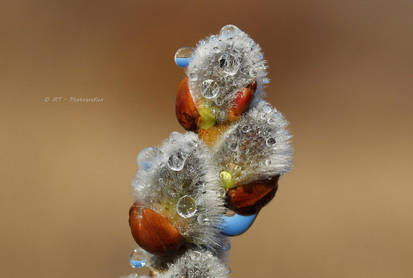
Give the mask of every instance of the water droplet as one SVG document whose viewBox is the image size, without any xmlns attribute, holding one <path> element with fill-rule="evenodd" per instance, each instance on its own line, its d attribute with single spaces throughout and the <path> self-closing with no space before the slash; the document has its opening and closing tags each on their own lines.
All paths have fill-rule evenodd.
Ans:
<svg viewBox="0 0 413 278">
<path fill-rule="evenodd" d="M 270 147 L 274 145 L 276 142 L 276 140 L 272 137 L 268 138 L 266 141 L 266 145 Z"/>
<path fill-rule="evenodd" d="M 174 171 L 181 171 L 183 168 L 185 164 L 186 159 L 186 155 L 183 152 L 179 151 L 170 156 L 167 163 L 169 168 Z"/>
<path fill-rule="evenodd" d="M 186 236 L 184 235 L 188 235 L 189 230 L 188 229 L 188 224 L 186 220 L 182 219 L 181 219 L 177 221 L 176 221 L 174 225 L 174 227 L 178 230 L 180 234 Z"/>
<path fill-rule="evenodd" d="M 211 79 L 206 79 L 208 80 L 204 80 L 201 84 L 201 93 L 205 98 L 210 99 L 215 98 L 218 94 L 220 90 L 219 86 L 217 82 Z"/>
<path fill-rule="evenodd" d="M 220 98 L 216 98 L 215 101 L 214 101 L 217 106 L 222 106 L 224 103 L 224 99 Z"/>
<path fill-rule="evenodd" d="M 202 253 L 201 255 L 201 252 L 197 251 L 193 251 L 190 255 L 190 258 L 195 261 L 199 261 L 201 257 Z"/>
<path fill-rule="evenodd" d="M 193 216 L 194 216 L 197 211 L 195 201 L 191 196 L 187 195 L 185 195 L 179 199 L 176 205 L 176 210 L 179 215 L 184 218 L 189 218 Z"/>
<path fill-rule="evenodd" d="M 242 131 L 243 133 L 247 133 L 251 130 L 249 125 L 245 125 L 243 126 L 242 127 Z"/>
<path fill-rule="evenodd" d="M 192 47 L 184 47 L 180 48 L 176 51 L 174 59 L 175 59 L 175 63 L 180 67 L 182 67 L 184 68 L 188 66 L 193 57 L 192 57 L 194 50 Z"/>
<path fill-rule="evenodd" d="M 197 218 L 197 220 L 200 225 L 204 225 L 209 223 L 209 221 L 210 221 L 208 217 L 207 217 L 203 214 L 199 214 Z"/>
<path fill-rule="evenodd" d="M 131 253 L 129 257 L 129 261 L 132 268 L 141 268 L 145 266 L 146 264 L 145 255 L 141 249 L 134 249 Z"/>
<path fill-rule="evenodd" d="M 267 105 L 264 105 L 262 109 L 264 113 L 270 113 L 272 110 L 272 108 L 270 104 L 265 104 Z"/>
<path fill-rule="evenodd" d="M 218 60 L 220 68 L 221 68 L 223 72 L 229 75 L 234 75 L 237 73 L 241 66 L 241 62 L 240 59 L 232 54 L 230 54 L 224 53 L 224 54 L 220 56 Z"/>
<path fill-rule="evenodd" d="M 268 160 L 265 160 L 265 164 L 266 166 L 270 166 L 272 162 L 270 159 L 266 159 Z"/>
<path fill-rule="evenodd" d="M 228 146 L 231 151 L 236 151 L 238 146 L 237 142 L 230 142 Z"/>
<path fill-rule="evenodd" d="M 228 34 L 238 32 L 240 31 L 240 29 L 234 25 L 228 24 L 230 25 L 226 25 L 221 28 L 220 33 L 221 34 Z"/>
</svg>

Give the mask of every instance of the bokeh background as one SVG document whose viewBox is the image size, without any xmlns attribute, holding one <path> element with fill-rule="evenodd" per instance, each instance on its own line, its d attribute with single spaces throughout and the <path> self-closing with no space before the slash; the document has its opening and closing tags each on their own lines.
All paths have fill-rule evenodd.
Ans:
<svg viewBox="0 0 413 278">
<path fill-rule="evenodd" d="M 0 277 L 118 277 L 132 272 L 128 263 L 128 255 L 134 244 L 127 222 L 129 207 L 132 201 L 129 185 L 136 169 L 136 155 L 142 148 L 158 144 L 173 131 L 183 131 L 174 117 L 175 92 L 185 73 L 172 62 L 175 50 L 182 46 L 192 46 L 200 39 L 219 30 L 221 26 L 232 22 L 248 33 L 262 46 L 270 67 L 271 83 L 267 90 L 269 101 L 286 115 L 294 137 L 295 169 L 282 178 L 276 199 L 262 211 L 254 226 L 245 234 L 234 239 L 231 256 L 232 277 L 335 278 L 353 277 L 413 277 L 413 172 L 412 168 L 413 148 L 413 6 L 411 1 L 352 0 L 344 1 L 271 0 L 267 1 L 143 1 L 139 0 L 105 1 L 2 0 L 0 4 L 0 109 L 1 116 Z M 44 102 L 46 97 L 97 97 L 105 99 L 99 103 Z"/>
</svg>

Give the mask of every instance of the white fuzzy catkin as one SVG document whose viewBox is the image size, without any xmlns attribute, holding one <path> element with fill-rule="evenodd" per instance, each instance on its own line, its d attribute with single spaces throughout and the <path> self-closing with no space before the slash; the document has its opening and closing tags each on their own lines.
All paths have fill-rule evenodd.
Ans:
<svg viewBox="0 0 413 278">
<path fill-rule="evenodd" d="M 230 244 L 228 239 L 217 228 L 225 212 L 224 203 L 225 191 L 220 180 L 220 172 L 225 171 L 230 173 L 236 186 L 281 175 L 289 171 L 292 166 L 292 147 L 286 121 L 282 114 L 262 99 L 264 95 L 263 88 L 268 82 L 266 64 L 260 46 L 252 40 L 249 36 L 234 25 L 225 25 L 218 35 L 210 36 L 198 43 L 186 71 L 190 92 L 198 108 L 207 108 L 212 112 L 218 125 L 227 121 L 228 112 L 233 106 L 239 90 L 256 81 L 257 87 L 250 108 L 222 134 L 214 146 L 210 148 L 192 132 L 184 134 L 174 132 L 160 146 L 144 149 L 138 156 L 138 171 L 132 182 L 133 193 L 138 205 L 149 208 L 168 218 L 186 240 L 185 249 L 173 256 L 162 257 L 150 254 L 142 249 L 146 266 L 153 270 L 158 278 L 225 278 L 229 275 L 226 259 Z M 195 212 L 188 216 L 178 213 L 178 201 L 188 195 L 195 204 Z M 138 278 L 135 273 L 123 278 Z"/>
<path fill-rule="evenodd" d="M 188 278 L 226 278 L 230 271 L 228 267 L 223 259 L 213 255 L 210 251 L 204 250 L 194 250 L 188 249 L 184 254 L 179 257 L 174 261 L 168 265 L 168 271 L 160 273 L 155 277 L 164 278 L 179 278 L 183 277 Z"/>
<path fill-rule="evenodd" d="M 190 91 L 196 103 L 204 104 L 210 107 L 213 106 L 212 110 L 218 123 L 223 122 L 239 90 L 247 86 L 253 81 L 257 81 L 257 90 L 254 95 L 255 98 L 261 98 L 263 94 L 261 89 L 263 84 L 267 79 L 266 64 L 260 46 L 252 40 L 249 36 L 234 25 L 227 25 L 222 28 L 220 33 L 216 35 L 212 35 L 205 39 L 200 41 L 194 51 L 193 58 L 188 67 L 186 72 L 188 77 Z"/>
<path fill-rule="evenodd" d="M 246 113 L 228 130 L 223 135 L 213 149 L 214 155 L 214 160 L 218 165 L 218 169 L 228 171 L 232 176 L 237 184 L 245 184 L 254 181 L 273 177 L 276 175 L 281 175 L 289 171 L 292 165 L 292 147 L 290 143 L 291 136 L 287 129 L 288 124 L 282 114 L 265 101 L 260 101 Z"/>
<path fill-rule="evenodd" d="M 203 245 L 219 247 L 221 243 L 219 232 L 217 226 L 224 211 L 224 192 L 220 184 L 215 166 L 212 162 L 211 153 L 203 141 L 199 139 L 195 133 L 181 134 L 177 132 L 173 132 L 168 139 L 164 141 L 160 147 L 147 148 L 138 155 L 138 161 L 139 169 L 134 180 L 132 181 L 133 193 L 139 205 L 147 207 L 168 218 L 171 222 L 188 241 L 198 245 Z M 188 217 L 183 217 L 179 210 L 178 201 L 185 196 L 189 196 L 189 199 L 194 201 L 197 210 Z"/>
</svg>

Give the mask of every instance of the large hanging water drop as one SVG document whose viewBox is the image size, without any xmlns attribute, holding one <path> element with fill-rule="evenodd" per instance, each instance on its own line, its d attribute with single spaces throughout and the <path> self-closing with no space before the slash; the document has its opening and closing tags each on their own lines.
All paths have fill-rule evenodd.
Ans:
<svg viewBox="0 0 413 278">
<path fill-rule="evenodd" d="M 184 218 L 189 218 L 193 216 L 194 216 L 197 211 L 195 200 L 190 196 L 189 195 L 185 195 L 179 199 L 176 205 L 176 210 L 178 214 L 179 215 Z"/>
<path fill-rule="evenodd" d="M 244 216 L 237 214 L 233 215 L 235 216 L 225 216 L 227 215 L 222 216 L 222 220 L 218 227 L 224 235 L 231 236 L 236 236 L 241 234 L 248 230 L 249 227 L 251 226 L 255 219 L 257 215 L 256 214 L 252 215 Z"/>
<path fill-rule="evenodd" d="M 129 261 L 132 268 L 141 268 L 145 266 L 146 264 L 145 256 L 142 250 L 140 249 L 134 249 L 131 253 L 129 257 L 130 259 Z"/>
<path fill-rule="evenodd" d="M 181 171 L 183 168 L 185 164 L 186 158 L 186 154 L 180 151 L 177 152 L 172 154 L 169 158 L 167 164 L 170 169 L 174 171 Z"/>
<path fill-rule="evenodd" d="M 191 47 L 184 47 L 180 48 L 176 51 L 174 59 L 176 64 L 180 67 L 182 67 L 184 68 L 188 66 L 191 61 L 193 57 L 192 57 L 194 49 Z"/>
<path fill-rule="evenodd" d="M 211 79 L 206 79 L 208 80 L 204 80 L 201 84 L 201 93 L 205 98 L 210 99 L 214 98 L 218 95 L 220 90 L 219 86 L 217 82 Z"/>
</svg>

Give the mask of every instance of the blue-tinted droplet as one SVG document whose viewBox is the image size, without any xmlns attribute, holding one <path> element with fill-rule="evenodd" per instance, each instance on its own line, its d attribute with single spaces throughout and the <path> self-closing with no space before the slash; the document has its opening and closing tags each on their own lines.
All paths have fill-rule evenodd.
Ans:
<svg viewBox="0 0 413 278">
<path fill-rule="evenodd" d="M 193 48 L 189 47 L 182 47 L 176 51 L 174 59 L 175 59 L 175 63 L 180 67 L 184 68 L 187 67 L 193 58 L 192 56 L 193 54 Z"/>
<path fill-rule="evenodd" d="M 141 268 L 145 266 L 146 264 L 145 256 L 143 252 L 139 249 L 136 249 L 132 251 L 129 257 L 130 259 L 129 261 L 132 268 Z"/>
<path fill-rule="evenodd" d="M 225 216 L 227 215 L 222 216 L 222 221 L 219 225 L 218 227 L 224 235 L 229 236 L 236 236 L 241 234 L 248 230 L 249 227 L 251 226 L 255 219 L 257 215 L 256 214 L 254 215 L 244 216 L 237 214 L 236 214 L 232 216 Z"/>
</svg>

